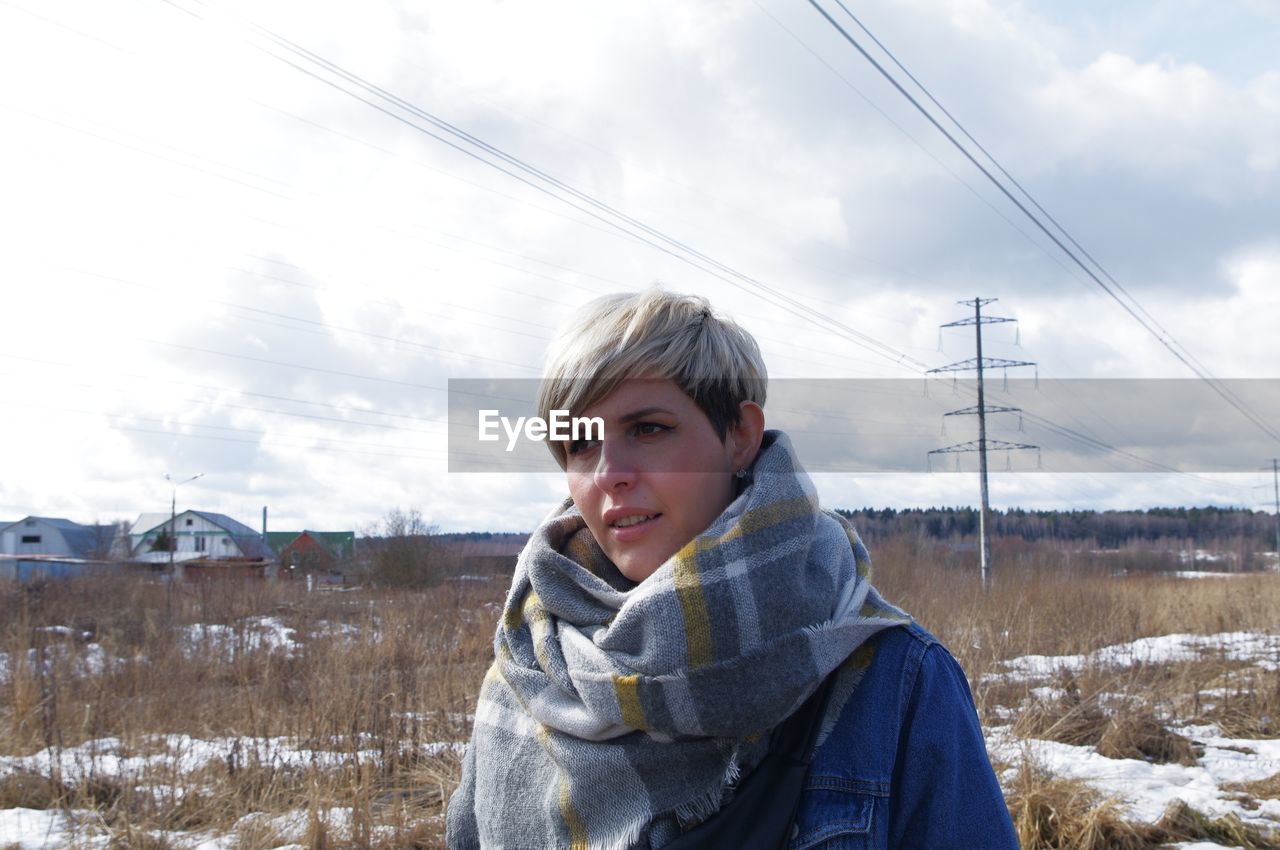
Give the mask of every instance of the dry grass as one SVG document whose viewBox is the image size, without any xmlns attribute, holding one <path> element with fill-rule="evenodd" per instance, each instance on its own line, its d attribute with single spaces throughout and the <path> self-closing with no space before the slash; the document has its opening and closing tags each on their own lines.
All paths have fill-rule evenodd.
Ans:
<svg viewBox="0 0 1280 850">
<path fill-rule="evenodd" d="M 1006 790 L 1006 797 L 1022 850 L 1155 850 L 1176 842 L 1208 841 L 1249 850 L 1275 850 L 1280 847 L 1280 834 L 1245 823 L 1233 815 L 1211 818 L 1181 801 L 1174 801 L 1156 824 L 1134 824 L 1122 817 L 1123 801 L 1115 798 L 1104 798 L 1084 781 L 1051 776 L 1024 751 L 1014 780 Z"/>
<path fill-rule="evenodd" d="M 1218 724 L 1225 735 L 1232 737 L 1261 738 L 1280 738 L 1280 670 L 1261 670 L 1254 668 L 1232 679 L 1225 692 L 1205 714 L 1206 718 Z"/>
<path fill-rule="evenodd" d="M 1112 758 L 1131 758 L 1157 763 L 1195 764 L 1204 751 L 1186 737 L 1170 730 L 1155 715 L 1147 702 L 1130 699 L 1106 699 L 1115 695 L 1109 690 L 1101 689 L 1083 697 L 1074 674 L 1059 677 L 1061 695 L 1052 700 L 1028 700 L 1020 709 L 1012 730 L 1018 737 L 1051 740 L 1078 746 L 1093 746 L 1099 754 Z M 1113 686 L 1116 680 L 1113 676 L 1108 680 Z"/>
<path fill-rule="evenodd" d="M 213 830 L 234 834 L 240 847 L 272 846 L 285 838 L 324 847 L 434 846 L 445 801 L 457 781 L 458 759 L 435 745 L 467 740 L 470 712 L 489 657 L 496 609 L 505 588 L 501 583 L 458 582 L 423 592 L 306 593 L 289 585 L 229 582 L 179 586 L 116 581 L 0 586 L 0 648 L 9 658 L 7 677 L 0 681 L 0 756 L 51 753 L 70 763 L 47 765 L 43 773 L 20 772 L 0 779 L 0 805 L 94 810 L 117 846 L 161 846 L 155 830 Z M 176 767 L 198 746 L 212 749 L 215 757 L 182 769 Z M 301 830 L 270 817 L 300 811 L 313 813 Z M 269 641 L 274 622 L 291 629 L 292 648 Z M 123 777 L 112 767 L 119 758 L 151 759 Z M 331 825 L 333 809 L 356 814 Z"/>
<path fill-rule="evenodd" d="M 1163 815 L 1152 831 L 1154 837 L 1166 843 L 1177 841 L 1211 841 L 1225 846 L 1246 848 L 1246 850 L 1275 850 L 1280 847 L 1280 837 L 1275 830 L 1264 830 L 1245 823 L 1232 814 L 1214 819 L 1209 817 L 1180 801 L 1175 801 Z"/>
<path fill-rule="evenodd" d="M 882 541 L 867 540 L 874 561 L 873 580 L 886 597 L 901 604 L 951 649 L 974 681 L 999 659 L 1029 654 L 1059 655 L 1081 653 L 1151 635 L 1275 629 L 1280 602 L 1280 575 L 1263 573 L 1221 579 L 1179 580 L 1148 573 L 1113 578 L 1108 571 L 1047 545 L 1033 547 L 1020 541 L 997 541 L 994 550 L 993 588 L 987 593 L 978 585 L 973 553 L 952 553 L 946 544 L 929 539 L 900 537 Z"/>
<path fill-rule="evenodd" d="M 1120 801 L 1104 798 L 1082 781 L 1051 776 L 1025 753 L 1011 787 L 1006 789 L 1006 798 L 1022 850 L 1143 850 L 1157 846 L 1142 829 L 1129 823 L 1120 815 Z"/>
<path fill-rule="evenodd" d="M 1196 764 L 1199 757 L 1203 755 L 1203 749 L 1184 736 L 1169 730 L 1149 712 L 1122 712 L 1111 717 L 1096 746 L 1097 751 L 1106 757 L 1119 759 L 1123 758 L 1142 759 L 1156 763 L 1176 763 L 1188 766 Z"/>
<path fill-rule="evenodd" d="M 1255 798 L 1268 799 L 1280 799 L 1280 773 L 1276 773 L 1264 779 L 1251 782 L 1240 783 L 1227 786 L 1228 790 L 1237 790 L 1242 791 Z"/>
<path fill-rule="evenodd" d="M 223 832 L 247 850 L 289 840 L 328 850 L 442 847 L 443 810 L 458 778 L 458 756 L 433 744 L 467 740 L 476 693 L 492 652 L 492 636 L 505 582 L 451 582 L 429 590 L 308 594 L 286 583 L 230 582 L 175 586 L 113 580 L 0 586 L 0 649 L 9 659 L 7 678 L 0 679 L 0 755 L 65 754 L 70 763 L 0 778 L 0 807 L 30 803 L 93 812 L 118 847 L 165 847 L 162 830 Z M 980 710 L 992 721 L 998 707 L 1021 708 L 1023 732 L 1096 747 L 1107 754 L 1187 763 L 1196 754 L 1158 718 L 1191 715 L 1212 718 L 1229 731 L 1268 732 L 1280 701 L 1277 677 L 1214 657 L 1171 667 L 1137 665 L 1117 680 L 1115 671 L 1084 669 L 1057 700 L 1031 700 L 1027 683 L 982 679 L 1016 655 L 1081 653 L 1146 635 L 1274 628 L 1274 611 L 1280 610 L 1280 575 L 1186 582 L 1148 576 L 1117 578 L 1047 547 L 998 544 L 995 588 L 982 591 L 970 560 L 926 539 L 870 540 L 876 585 L 945 642 L 968 672 Z M 1136 845 L 1115 804 L 1074 784 L 1019 770 L 1020 784 L 1007 790 L 1026 847 L 1130 848 Z M 264 616 L 292 629 L 293 651 L 264 642 Z M 203 742 L 217 757 L 180 768 L 194 741 Z M 121 756 L 150 762 L 124 777 L 110 766 Z M 1201 703 L 1199 692 L 1223 686 L 1228 697 Z M 194 624 L 224 628 L 192 643 Z M 307 757 L 283 757 L 281 740 Z"/>
<path fill-rule="evenodd" d="M 1189 581 L 1145 573 L 1113 578 L 1110 567 L 1082 564 L 1049 546 L 1033 547 L 1017 542 L 995 546 L 995 585 L 986 592 L 977 583 L 971 554 L 957 555 L 927 538 L 868 541 L 875 561 L 874 580 L 886 597 L 902 605 L 948 646 L 967 671 L 980 712 L 988 723 L 1007 723 L 1012 714 L 1015 734 L 1095 747 L 1102 755 L 1192 764 L 1199 753 L 1191 741 L 1170 731 L 1162 718 L 1217 722 L 1226 736 L 1274 737 L 1280 712 L 1280 675 L 1207 653 L 1200 659 L 1170 664 L 1135 664 L 1120 670 L 1087 665 L 1056 684 L 1060 696 L 1039 700 L 1030 693 L 1034 682 L 986 676 L 1003 670 L 999 660 L 1024 655 L 1073 655 L 1160 634 L 1275 630 L 1280 601 L 1280 576 L 1273 573 Z M 1042 769 L 1024 770 L 1005 792 L 1024 848 L 1155 848 L 1174 841 L 1207 839 L 1243 828 L 1239 823 L 1170 811 L 1159 826 L 1123 823 L 1117 801 L 1103 799 L 1080 782 L 1047 776 Z M 1254 832 L 1245 847 L 1271 847 L 1275 838 Z M 1207 699 L 1200 694 L 1219 688 L 1226 695 Z"/>
<path fill-rule="evenodd" d="M 57 808 L 65 804 L 71 796 L 71 791 L 67 786 L 48 777 L 37 773 L 22 771 L 0 777 L 0 809 L 15 808 L 22 808 L 43 810 Z"/>
</svg>

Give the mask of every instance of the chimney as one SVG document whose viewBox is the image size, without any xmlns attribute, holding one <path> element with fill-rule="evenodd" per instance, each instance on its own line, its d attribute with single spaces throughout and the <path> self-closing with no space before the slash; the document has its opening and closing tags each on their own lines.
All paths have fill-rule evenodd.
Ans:
<svg viewBox="0 0 1280 850">
<path fill-rule="evenodd" d="M 262 513 L 262 537 L 265 543 L 267 533 L 268 510 L 267 506 L 263 506 Z"/>
</svg>

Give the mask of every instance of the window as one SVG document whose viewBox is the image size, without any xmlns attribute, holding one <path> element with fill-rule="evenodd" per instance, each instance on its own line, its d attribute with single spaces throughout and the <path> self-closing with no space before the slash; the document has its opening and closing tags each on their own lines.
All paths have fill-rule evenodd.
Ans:
<svg viewBox="0 0 1280 850">
<path fill-rule="evenodd" d="M 26 544 L 40 544 L 42 539 L 41 535 L 21 535 L 21 543 Z"/>
<path fill-rule="evenodd" d="M 24 527 L 35 527 L 37 521 L 29 519 L 24 522 Z"/>
<path fill-rule="evenodd" d="M 232 544 L 232 539 L 224 537 L 222 541 L 224 547 L 230 547 Z"/>
<path fill-rule="evenodd" d="M 187 518 L 185 522 L 186 526 L 189 527 L 193 526 L 194 522 L 193 518 Z"/>
<path fill-rule="evenodd" d="M 206 551 L 207 545 L 207 538 L 200 536 L 194 537 L 195 551 L 202 552 Z"/>
</svg>

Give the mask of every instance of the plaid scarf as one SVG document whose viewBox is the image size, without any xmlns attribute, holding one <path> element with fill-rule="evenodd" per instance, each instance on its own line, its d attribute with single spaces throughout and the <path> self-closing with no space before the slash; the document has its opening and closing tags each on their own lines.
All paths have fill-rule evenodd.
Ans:
<svg viewBox="0 0 1280 850">
<path fill-rule="evenodd" d="M 786 435 L 769 431 L 746 488 L 709 527 L 637 586 L 625 579 L 604 555 L 571 500 L 560 505 L 533 533 L 519 560 L 495 639 L 495 660 L 482 685 L 460 786 L 448 806 L 447 843 L 453 850 L 562 847 L 585 850 L 660 846 L 716 812 L 768 748 L 767 732 L 792 712 L 873 633 L 911 618 L 882 599 L 869 582 L 869 556 L 853 528 L 840 515 L 820 510 L 812 482 L 800 467 Z"/>
</svg>

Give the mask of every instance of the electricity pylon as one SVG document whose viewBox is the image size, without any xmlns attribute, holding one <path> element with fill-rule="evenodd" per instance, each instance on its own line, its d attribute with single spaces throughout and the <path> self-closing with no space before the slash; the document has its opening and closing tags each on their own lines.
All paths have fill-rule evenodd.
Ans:
<svg viewBox="0 0 1280 850">
<path fill-rule="evenodd" d="M 987 529 L 987 520 L 989 509 L 989 496 L 987 452 L 989 448 L 1005 450 L 1039 449 L 1033 445 L 988 439 L 986 435 L 986 413 L 991 412 L 1021 412 L 1017 407 L 988 407 L 985 402 L 984 370 L 990 368 L 1006 368 L 1036 365 L 1029 361 L 1018 361 L 995 358 L 984 358 L 982 346 L 982 325 L 989 324 L 1015 322 L 1015 319 L 982 315 L 982 307 L 997 300 L 993 298 L 975 298 L 970 301 L 961 301 L 956 303 L 974 308 L 974 317 L 943 324 L 942 328 L 975 325 L 976 357 L 931 370 L 927 373 L 977 371 L 977 406 L 949 412 L 944 415 L 978 415 L 979 435 L 977 440 L 930 451 L 928 455 L 975 451 L 979 452 L 981 501 L 978 536 L 981 578 L 983 586 L 989 588 L 991 583 L 990 566 L 991 557 Z"/>
</svg>

